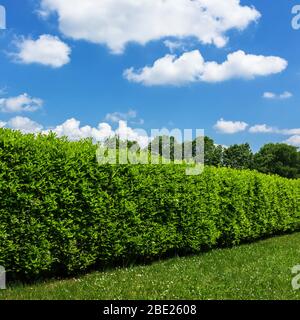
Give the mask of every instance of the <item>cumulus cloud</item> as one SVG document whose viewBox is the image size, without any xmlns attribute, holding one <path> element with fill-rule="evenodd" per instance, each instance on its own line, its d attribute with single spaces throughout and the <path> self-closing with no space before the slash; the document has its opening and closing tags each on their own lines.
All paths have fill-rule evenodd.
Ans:
<svg viewBox="0 0 300 320">
<path fill-rule="evenodd" d="M 129 42 L 134 42 L 143 45 L 150 41 L 168 37 L 182 38 L 187 37 L 194 37 L 204 44 L 212 44 L 222 48 L 228 41 L 226 34 L 231 29 L 243 30 L 261 17 L 260 13 L 253 7 L 240 5 L 240 0 L 146 0 L 75 0 L 71 1 L 59 0 L 41 0 L 40 12 L 46 17 L 52 13 L 57 13 L 60 31 L 67 36 L 79 40 L 86 40 L 90 42 L 107 45 L 115 53 L 122 53 Z"/>
<path fill-rule="evenodd" d="M 257 133 L 264 134 L 274 134 L 292 136 L 287 139 L 288 140 L 286 140 L 282 142 L 295 146 L 299 146 L 300 148 L 300 128 L 284 129 L 280 129 L 276 127 L 269 126 L 265 124 L 260 124 L 262 125 L 255 125 L 249 128 L 249 132 L 255 134 L 259 134 Z"/>
<path fill-rule="evenodd" d="M 87 138 L 91 138 L 95 141 L 103 141 L 108 138 L 117 135 L 124 140 L 136 141 L 143 147 L 147 145 L 149 140 L 145 135 L 139 133 L 139 131 L 128 127 L 126 121 L 119 121 L 119 127 L 115 130 L 107 123 L 100 123 L 97 128 L 89 126 L 80 127 L 80 121 L 73 118 L 66 121 L 62 124 L 50 130 L 56 133 L 59 137 L 66 136 L 71 140 L 78 140 Z"/>
<path fill-rule="evenodd" d="M 300 135 L 300 128 L 296 128 L 294 129 L 287 129 L 279 130 L 279 133 L 286 135 Z"/>
<path fill-rule="evenodd" d="M 107 121 L 113 123 L 119 123 L 119 121 L 129 121 L 136 124 L 143 124 L 145 120 L 141 119 L 137 119 L 137 112 L 134 110 L 130 109 L 129 111 L 125 113 L 119 112 L 108 113 L 105 117 L 105 121 Z"/>
<path fill-rule="evenodd" d="M 252 79 L 258 76 L 266 76 L 279 73 L 286 69 L 288 62 L 280 57 L 247 54 L 240 50 L 228 55 L 226 61 L 220 64 L 214 61 L 210 61 L 206 62 L 201 54 L 197 49 L 183 54 L 179 57 L 169 54 L 155 61 L 152 66 L 147 66 L 137 71 L 131 68 L 124 71 L 124 76 L 127 80 L 150 86 L 159 85 L 173 85 L 178 86 L 199 81 L 212 83 L 225 81 L 227 80 L 240 78 L 245 79 Z"/>
<path fill-rule="evenodd" d="M 284 142 L 291 145 L 298 147 L 300 147 L 300 133 L 299 135 L 295 135 L 290 137 L 290 138 L 285 141 Z"/>
<path fill-rule="evenodd" d="M 134 110 L 131 109 L 127 112 L 117 112 L 109 113 L 105 116 L 105 120 L 109 122 L 116 123 L 117 123 L 122 120 L 124 121 L 133 120 L 131 119 L 136 119 L 137 115 L 137 112 Z"/>
<path fill-rule="evenodd" d="M 10 113 L 29 112 L 33 112 L 39 110 L 43 105 L 43 100 L 38 98 L 35 98 L 30 96 L 26 93 L 25 93 L 15 97 L 4 98 L 0 98 L 0 110 L 1 112 Z"/>
<path fill-rule="evenodd" d="M 50 131 L 56 133 L 58 137 L 66 136 L 69 140 L 74 141 L 87 138 L 92 138 L 94 142 L 99 142 L 104 141 L 108 138 L 118 136 L 123 140 L 137 141 L 141 147 L 146 147 L 150 141 L 145 131 L 143 130 L 134 129 L 128 126 L 126 121 L 119 121 L 118 129 L 114 130 L 107 122 L 99 123 L 97 127 L 93 127 L 88 125 L 82 127 L 80 121 L 74 118 L 69 119 L 58 126 L 46 129 L 40 124 L 26 117 L 17 116 L 11 119 L 7 122 L 0 121 L 0 127 L 5 127 L 20 131 L 24 133 L 39 133 L 48 134 Z"/>
<path fill-rule="evenodd" d="M 280 94 L 278 94 L 271 92 L 264 92 L 263 97 L 263 98 L 267 99 L 271 99 L 275 100 L 273 99 L 281 100 L 288 99 L 294 96 L 293 95 L 291 92 L 286 91 Z"/>
<path fill-rule="evenodd" d="M 149 139 L 144 130 L 138 129 L 133 129 L 127 126 L 127 124 L 125 121 L 121 121 L 120 120 L 118 129 L 114 133 L 122 139 L 125 140 L 133 141 L 137 141 L 140 146 L 145 147 L 147 146 L 150 140 Z"/>
<path fill-rule="evenodd" d="M 6 125 L 8 127 L 15 130 L 19 130 L 24 133 L 40 133 L 43 128 L 43 126 L 32 120 L 26 117 L 17 116 L 9 120 Z"/>
<path fill-rule="evenodd" d="M 149 140 L 144 134 L 142 134 L 137 130 L 128 127 L 126 121 L 119 121 L 119 125 L 117 129 L 113 130 L 111 126 L 107 123 L 100 123 L 97 127 L 85 126 L 82 127 L 80 121 L 73 118 L 66 121 L 62 124 L 56 127 L 51 129 L 51 131 L 55 132 L 59 137 L 66 136 L 71 140 L 78 140 L 86 138 L 91 138 L 95 141 L 103 141 L 108 138 L 118 135 L 121 139 L 125 140 L 136 141 L 143 147 L 147 145 Z"/>
<path fill-rule="evenodd" d="M 179 40 L 170 40 L 168 39 L 164 41 L 164 45 L 168 48 L 171 53 L 172 53 L 179 49 L 185 51 L 186 51 L 185 48 L 185 43 L 183 41 Z"/>
<path fill-rule="evenodd" d="M 105 123 L 100 123 L 96 128 L 89 126 L 85 126 L 81 127 L 81 122 L 73 118 L 66 120 L 63 124 L 51 129 L 51 131 L 55 132 L 59 137 L 66 136 L 71 140 L 78 140 L 86 138 L 92 138 L 97 141 L 103 140 L 113 135 L 113 131 L 110 125 Z"/>
<path fill-rule="evenodd" d="M 272 127 L 265 124 L 260 124 L 262 125 L 255 125 L 249 128 L 249 132 L 252 133 L 269 133 L 287 135 L 300 135 L 300 128 L 288 129 L 280 129 L 276 127 Z"/>
<path fill-rule="evenodd" d="M 260 124 L 254 125 L 250 127 L 247 123 L 240 121 L 225 121 L 224 119 L 220 119 L 215 125 L 214 127 L 218 132 L 226 134 L 232 134 L 244 131 L 249 127 L 248 131 L 252 134 L 274 134 L 291 136 L 282 143 L 284 143 L 295 146 L 300 147 L 300 128 L 284 129 L 280 129 L 276 127 L 270 126 L 266 124 Z"/>
<path fill-rule="evenodd" d="M 252 133 L 274 133 L 277 129 L 273 127 L 271 127 L 265 124 L 261 124 L 263 125 L 255 125 L 249 128 L 249 132 Z"/>
<path fill-rule="evenodd" d="M 214 126 L 214 127 L 218 132 L 226 134 L 232 134 L 244 131 L 247 129 L 248 125 L 247 123 L 239 121 L 227 121 L 223 119 L 220 119 Z"/>
<path fill-rule="evenodd" d="M 59 68 L 66 64 L 68 64 L 70 61 L 71 48 L 65 43 L 61 41 L 58 37 L 50 35 L 45 34 L 40 36 L 37 40 L 23 38 L 17 39 L 16 44 L 17 52 L 13 53 L 12 56 L 16 61 L 21 63 L 28 64 L 36 63 L 48 66 L 55 68 Z"/>
</svg>

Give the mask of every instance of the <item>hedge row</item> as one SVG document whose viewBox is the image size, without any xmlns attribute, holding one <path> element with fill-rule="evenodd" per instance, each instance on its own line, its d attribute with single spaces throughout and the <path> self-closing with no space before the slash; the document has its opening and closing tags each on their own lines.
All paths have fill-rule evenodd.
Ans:
<svg viewBox="0 0 300 320">
<path fill-rule="evenodd" d="M 275 176 L 269 176 L 250 171 L 239 171 L 207 167 L 201 176 L 186 176 L 184 166 L 176 165 L 136 165 L 114 166 L 110 165 L 98 166 L 96 159 L 96 147 L 91 141 L 69 142 L 65 139 L 57 139 L 54 135 L 44 136 L 25 135 L 6 129 L 0 129 L 0 265 L 4 266 L 9 273 L 20 278 L 34 279 L 41 276 L 72 275 L 96 266 L 112 265 L 116 263 L 150 259 L 172 252 L 189 253 L 196 253 L 211 247 L 237 244 L 243 241 L 250 241 L 266 236 L 300 229 L 300 180 L 289 180 Z"/>
</svg>

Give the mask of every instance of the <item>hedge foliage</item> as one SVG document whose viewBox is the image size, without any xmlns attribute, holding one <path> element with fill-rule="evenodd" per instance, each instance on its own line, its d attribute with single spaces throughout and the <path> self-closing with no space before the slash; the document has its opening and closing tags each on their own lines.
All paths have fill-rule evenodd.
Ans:
<svg viewBox="0 0 300 320">
<path fill-rule="evenodd" d="M 0 265 L 4 266 L 9 273 L 20 278 L 33 279 L 43 276 L 72 275 L 96 266 L 112 265 L 116 263 L 150 259 L 173 252 L 188 253 L 196 253 L 212 247 L 237 244 L 243 241 L 250 241 L 266 236 L 300 229 L 300 180 L 289 180 L 275 176 L 268 176 L 252 171 L 241 171 L 223 168 L 219 169 L 206 167 L 204 173 L 198 176 L 186 176 L 184 166 L 176 165 L 107 165 L 99 166 L 96 160 L 96 146 L 90 141 L 70 142 L 65 139 L 57 139 L 54 135 L 42 136 L 26 135 L 7 129 L 0 129 Z"/>
</svg>

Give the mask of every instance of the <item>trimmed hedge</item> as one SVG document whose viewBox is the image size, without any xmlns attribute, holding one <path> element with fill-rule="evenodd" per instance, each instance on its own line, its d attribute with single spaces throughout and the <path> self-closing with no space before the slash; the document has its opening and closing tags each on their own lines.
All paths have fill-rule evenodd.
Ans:
<svg viewBox="0 0 300 320">
<path fill-rule="evenodd" d="M 72 275 L 96 266 L 111 265 L 122 262 L 126 263 L 154 258 L 170 253 L 196 253 L 216 246 L 233 245 L 271 235 L 300 229 L 300 180 L 289 180 L 275 176 L 268 176 L 252 171 L 243 171 L 206 167 L 203 174 L 198 176 L 187 176 L 183 165 L 134 165 L 114 166 L 108 165 L 98 166 L 96 159 L 96 146 L 89 140 L 74 142 L 56 138 L 53 134 L 46 136 L 25 135 L 8 129 L 0 129 L 0 265 L 4 266 L 8 272 L 18 278 L 33 279 L 43 276 Z"/>
</svg>

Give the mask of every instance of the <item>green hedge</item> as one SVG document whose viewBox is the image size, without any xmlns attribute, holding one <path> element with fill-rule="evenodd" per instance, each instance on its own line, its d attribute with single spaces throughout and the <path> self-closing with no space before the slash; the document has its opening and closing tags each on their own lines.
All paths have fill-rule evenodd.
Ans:
<svg viewBox="0 0 300 320">
<path fill-rule="evenodd" d="M 201 176 L 186 176 L 185 167 L 180 165 L 154 165 L 98 166 L 96 159 L 96 146 L 88 140 L 77 142 L 69 142 L 65 139 L 57 139 L 54 135 L 44 136 L 25 135 L 6 129 L 0 129 L 0 262 L 10 274 L 20 278 L 33 279 L 43 276 L 72 275 L 96 266 L 111 265 L 122 262 L 128 263 L 138 260 L 145 260 L 176 252 L 185 253 L 196 253 L 212 247 L 237 244 L 243 241 L 250 241 L 274 234 L 300 229 L 300 180 L 289 180 L 275 176 L 269 176 L 250 171 L 240 171 L 207 167 Z"/>
</svg>

